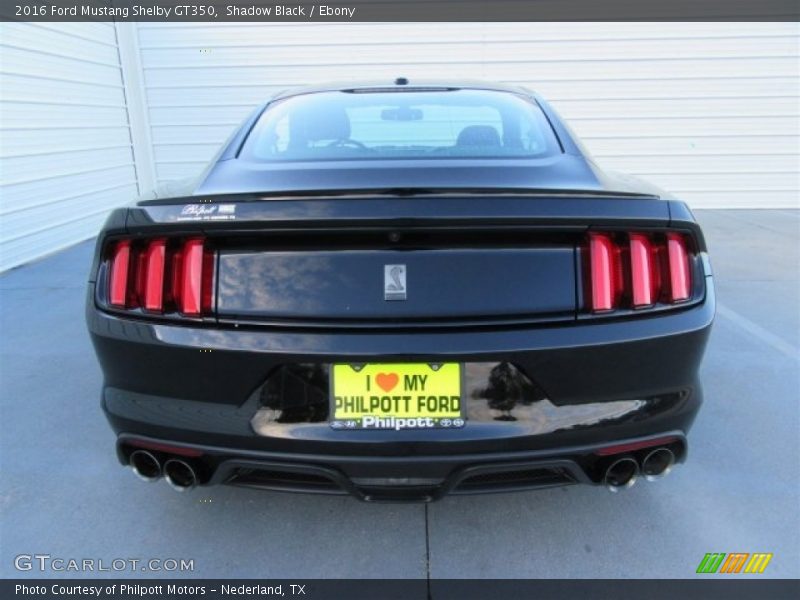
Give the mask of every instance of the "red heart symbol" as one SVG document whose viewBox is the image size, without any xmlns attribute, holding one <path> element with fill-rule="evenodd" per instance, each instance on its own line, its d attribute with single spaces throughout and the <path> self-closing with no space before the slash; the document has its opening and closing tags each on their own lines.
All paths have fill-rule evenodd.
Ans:
<svg viewBox="0 0 800 600">
<path fill-rule="evenodd" d="M 375 378 L 376 382 L 385 392 L 389 392 L 391 390 L 398 384 L 399 378 L 396 373 L 378 373 Z"/>
</svg>

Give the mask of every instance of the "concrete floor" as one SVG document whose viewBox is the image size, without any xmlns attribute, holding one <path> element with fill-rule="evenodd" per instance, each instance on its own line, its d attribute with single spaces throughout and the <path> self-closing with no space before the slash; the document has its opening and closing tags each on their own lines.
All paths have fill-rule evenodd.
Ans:
<svg viewBox="0 0 800 600">
<path fill-rule="evenodd" d="M 83 322 L 84 286 L 93 245 L 85 243 L 0 277 L 0 327 L 2 379 L 0 410 L 0 544 L 0 577 L 24 576 L 13 568 L 14 555 L 44 553 L 63 558 L 194 558 L 195 571 L 187 576 L 209 577 L 362 578 L 552 577 L 597 578 L 691 577 L 705 552 L 773 552 L 774 558 L 762 577 L 800 577 L 800 468 L 797 460 L 800 437 L 800 380 L 798 356 L 800 324 L 800 211 L 755 211 L 697 211 L 710 243 L 719 301 L 718 317 L 703 368 L 707 401 L 690 435 L 690 460 L 662 482 L 638 484 L 625 493 L 611 495 L 601 488 L 575 487 L 527 493 L 451 498 L 433 505 L 367 505 L 348 498 L 293 495 L 220 487 L 179 495 L 162 483 L 145 485 L 119 466 L 113 452 L 114 439 L 99 408 L 100 373 Z"/>
</svg>

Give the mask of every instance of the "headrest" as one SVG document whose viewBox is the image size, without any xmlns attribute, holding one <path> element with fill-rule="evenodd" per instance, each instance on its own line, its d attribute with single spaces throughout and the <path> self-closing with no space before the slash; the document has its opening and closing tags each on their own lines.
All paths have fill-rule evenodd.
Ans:
<svg viewBox="0 0 800 600">
<path fill-rule="evenodd" d="M 350 139 L 350 122 L 344 107 L 330 106 L 321 110 L 317 107 L 312 111 L 303 111 L 292 115 L 291 120 L 293 141 L 314 141 L 327 140 Z"/>
<path fill-rule="evenodd" d="M 497 131 L 494 127 L 486 125 L 473 125 L 464 128 L 459 134 L 455 145 L 460 146 L 501 146 L 501 140 Z"/>
</svg>

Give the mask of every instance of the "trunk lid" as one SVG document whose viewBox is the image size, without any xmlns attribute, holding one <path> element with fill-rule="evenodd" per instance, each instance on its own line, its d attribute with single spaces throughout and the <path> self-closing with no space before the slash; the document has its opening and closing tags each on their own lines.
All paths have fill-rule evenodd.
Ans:
<svg viewBox="0 0 800 600">
<path fill-rule="evenodd" d="M 216 312 L 218 320 L 311 326 L 359 325 L 406 326 L 416 323 L 433 326 L 448 322 L 481 322 L 575 319 L 580 290 L 577 251 L 589 227 L 644 228 L 669 224 L 668 202 L 653 198 L 586 195 L 565 196 L 556 192 L 468 195 L 463 193 L 417 196 L 371 195 L 365 192 L 351 196 L 267 199 L 250 196 L 228 196 L 205 199 L 190 198 L 144 202 L 130 211 L 126 227 L 132 233 L 151 233 L 156 230 L 205 235 L 217 253 Z M 405 290 L 404 300 L 396 294 Z"/>
</svg>

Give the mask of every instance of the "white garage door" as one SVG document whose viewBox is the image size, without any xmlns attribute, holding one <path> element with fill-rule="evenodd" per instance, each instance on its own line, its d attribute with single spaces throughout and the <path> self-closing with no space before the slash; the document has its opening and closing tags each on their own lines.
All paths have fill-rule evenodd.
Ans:
<svg viewBox="0 0 800 600">
<path fill-rule="evenodd" d="M 110 24 L 49 24 L 3 23 L 0 27 L 0 87 L 2 91 L 0 115 L 0 271 L 95 235 L 111 208 L 130 200 L 137 191 L 125 98 L 114 27 Z"/>
<path fill-rule="evenodd" d="M 398 76 L 417 78 L 481 78 L 526 85 L 544 94 L 569 121 L 602 165 L 640 175 L 680 195 L 696 207 L 785 207 L 798 205 L 799 102 L 798 24 L 794 23 L 637 23 L 395 24 L 269 24 L 161 25 L 142 23 L 137 27 L 158 180 L 195 175 L 229 132 L 253 106 L 287 86 L 331 80 L 375 78 L 391 81 Z"/>
</svg>

